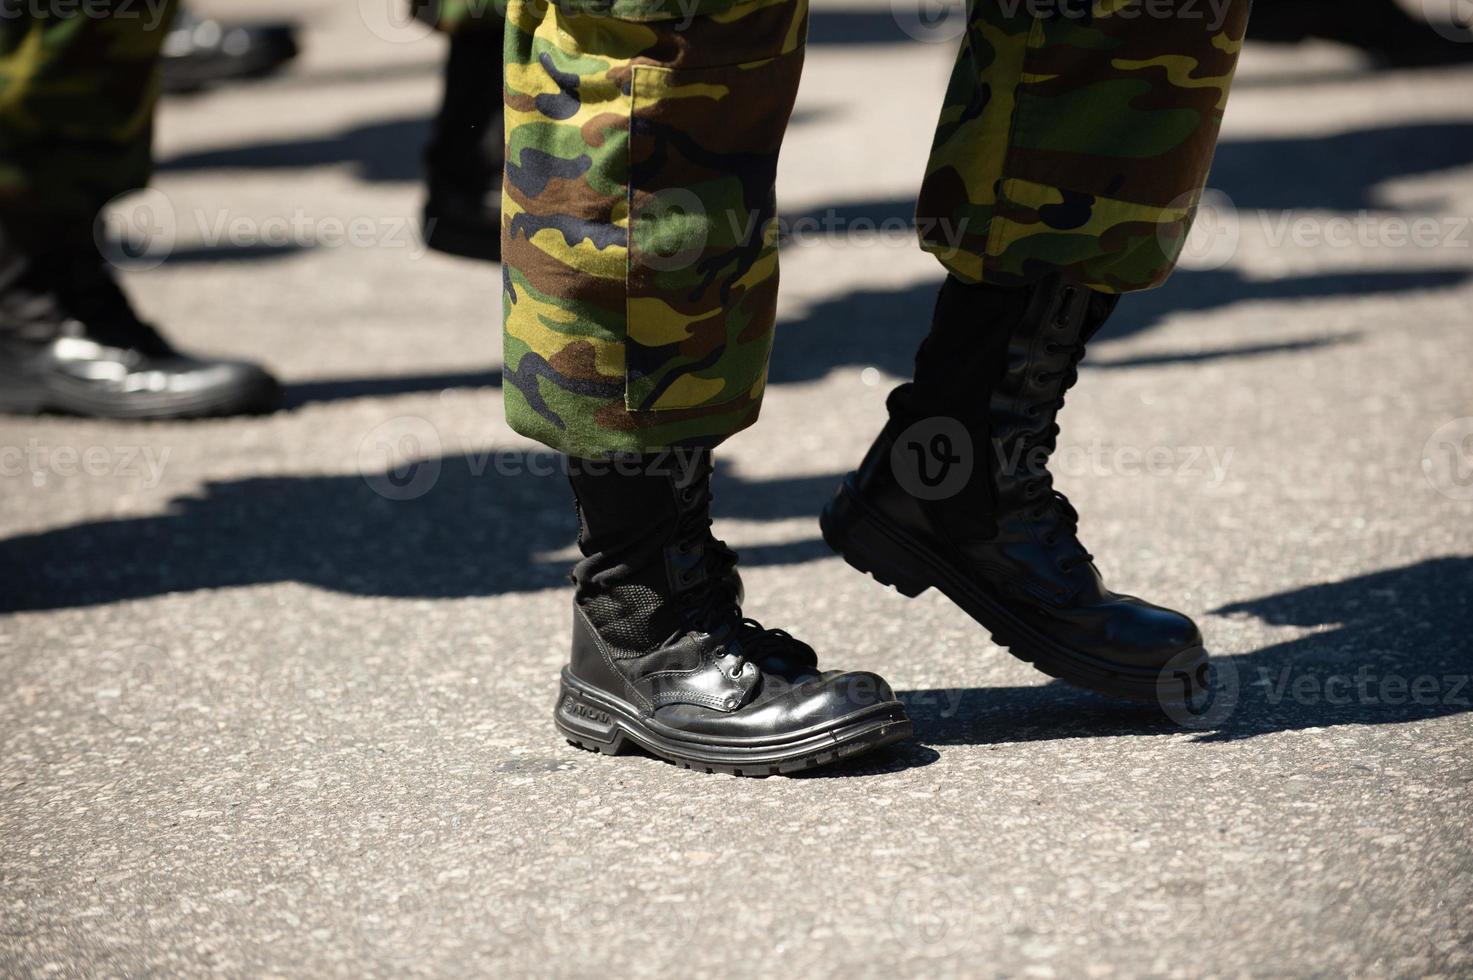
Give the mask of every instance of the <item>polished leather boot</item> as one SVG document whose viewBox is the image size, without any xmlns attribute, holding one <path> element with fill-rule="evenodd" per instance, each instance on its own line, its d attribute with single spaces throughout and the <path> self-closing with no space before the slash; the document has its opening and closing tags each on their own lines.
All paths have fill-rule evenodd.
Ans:
<svg viewBox="0 0 1473 980">
<path fill-rule="evenodd" d="M 151 326 L 139 320 L 117 283 L 91 247 L 86 246 L 33 257 L 0 246 L 0 412 L 27 414 L 54 412 L 115 419 L 170 419 L 263 412 L 278 406 L 281 393 L 278 383 L 259 366 L 245 362 L 192 357 L 178 352 Z"/>
<path fill-rule="evenodd" d="M 989 630 L 998 644 L 1052 676 L 1107 694 L 1146 699 L 1189 697 L 1205 676 L 1206 656 L 1196 624 L 1179 613 L 1106 589 L 1091 556 L 1076 537 L 1077 513 L 1054 487 L 1046 465 L 1060 431 L 1055 420 L 1088 341 L 1112 310 L 1115 298 L 1054 277 L 1022 290 L 968 285 L 949 278 L 941 293 L 931 334 L 917 355 L 916 382 L 899 386 L 888 399 L 890 418 L 857 471 L 847 475 L 821 518 L 824 539 L 852 565 L 911 597 L 935 586 Z"/>
<path fill-rule="evenodd" d="M 781 630 L 767 629 L 740 613 L 740 582 L 732 575 L 736 555 L 710 533 L 710 453 L 697 450 L 627 461 L 621 473 L 612 463 L 576 461 L 572 479 L 580 517 L 579 546 L 585 557 L 574 570 L 575 596 L 571 663 L 563 669 L 554 723 L 576 745 L 614 755 L 630 743 L 687 768 L 752 776 L 793 772 L 835 762 L 906 738 L 912 729 L 903 707 L 882 678 L 868 672 L 819 671 L 814 650 Z"/>
<path fill-rule="evenodd" d="M 288 22 L 262 23 L 235 23 L 200 17 L 181 9 L 167 35 L 161 51 L 159 77 L 162 91 L 177 94 L 194 92 L 214 85 L 265 77 L 279 71 L 298 55 L 297 26 Z"/>
<path fill-rule="evenodd" d="M 445 67 L 441 108 L 434 121 L 431 139 L 424 153 L 428 194 L 422 216 L 422 236 L 428 248 L 449 254 L 487 261 L 500 261 L 501 251 L 500 198 L 504 155 L 501 32 L 467 30 L 452 35 Z"/>
</svg>

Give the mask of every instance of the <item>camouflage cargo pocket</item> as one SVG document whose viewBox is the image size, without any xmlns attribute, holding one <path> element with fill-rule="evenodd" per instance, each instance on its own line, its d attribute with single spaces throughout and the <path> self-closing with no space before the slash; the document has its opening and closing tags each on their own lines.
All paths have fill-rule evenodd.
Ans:
<svg viewBox="0 0 1473 980">
<path fill-rule="evenodd" d="M 760 393 L 772 340 L 778 285 L 777 232 L 774 187 L 779 150 L 795 98 L 804 55 L 800 42 L 777 56 L 730 66 L 679 68 L 635 64 L 632 70 L 629 145 L 629 247 L 627 281 L 626 405 L 632 412 L 701 408 Z"/>
</svg>

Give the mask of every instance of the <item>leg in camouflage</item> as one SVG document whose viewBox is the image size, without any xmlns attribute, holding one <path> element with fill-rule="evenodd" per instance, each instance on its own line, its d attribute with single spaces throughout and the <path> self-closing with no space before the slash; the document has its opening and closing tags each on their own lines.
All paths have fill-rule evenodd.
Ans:
<svg viewBox="0 0 1473 980">
<path fill-rule="evenodd" d="M 111 198 L 146 185 L 152 168 L 151 128 L 158 87 L 158 57 L 177 5 L 175 0 L 73 5 L 70 15 L 9 12 L 0 18 L 0 413 L 56 412 L 125 419 L 164 419 L 267 410 L 279 401 L 280 388 L 271 376 L 255 364 L 192 357 L 176 350 L 149 324 L 141 321 L 98 253 L 93 238 L 94 217 Z"/>
<path fill-rule="evenodd" d="M 0 18 L 0 207 L 10 234 L 32 237 L 79 220 L 89 224 L 100 207 L 114 196 L 145 185 L 151 173 L 151 127 L 157 92 L 158 55 L 177 6 L 176 0 L 153 3 L 114 4 L 104 16 L 95 16 L 95 3 L 68 15 L 12 12 Z"/>
<path fill-rule="evenodd" d="M 914 380 L 891 392 L 887 424 L 856 472 L 849 474 L 820 519 L 826 542 L 856 567 L 912 596 L 936 587 L 987 629 L 996 643 L 1049 674 L 1104 693 L 1171 704 L 1197 693 L 1208 676 L 1204 639 L 1190 616 L 1107 588 L 1092 555 L 1077 538 L 1078 514 L 1057 489 L 1047 465 L 1060 436 L 1058 416 L 1089 342 L 1125 292 L 1155 286 L 1170 274 L 1206 177 L 1247 13 L 1247 0 L 1233 0 L 1209 14 L 1197 2 L 1140 7 L 1131 0 L 1068 5 L 1051 16 L 1012 15 L 978 0 L 942 116 L 918 211 L 922 240 L 948 267 L 928 337 L 917 353 Z M 943 491 L 929 480 L 932 473 L 957 476 Z"/>
<path fill-rule="evenodd" d="M 995 0 L 974 0 L 968 28 L 943 107 L 917 210 L 922 244 L 963 282 L 1021 286 L 1056 271 L 1097 290 L 1120 293 L 1157 286 L 1168 277 L 1184 241 L 1206 178 L 1248 16 L 1249 0 L 1231 0 L 1224 6 L 1194 2 L 1142 5 L 1136 0 L 1097 0 L 1092 4 L 1057 0 L 1051 16 L 1036 16 Z"/>
<path fill-rule="evenodd" d="M 429 249 L 494 262 L 500 259 L 501 232 L 500 203 L 505 141 L 502 122 L 502 59 L 505 0 L 412 0 L 412 14 L 448 36 L 441 102 L 423 155 L 427 194 L 422 216 L 422 236 Z"/>
<path fill-rule="evenodd" d="M 671 0 L 615 0 L 595 14 L 565 12 L 545 3 L 513 4 L 507 33 L 509 152 L 504 216 L 507 407 L 513 427 L 558 449 L 583 456 L 719 440 L 754 422 L 765 376 L 777 275 L 771 228 L 772 175 L 800 69 L 805 12 L 801 3 L 717 1 L 693 12 L 688 29 L 674 30 Z M 917 209 L 922 241 L 961 282 L 1019 286 L 1055 273 L 1107 293 L 1149 288 L 1165 280 L 1183 244 L 1209 167 L 1247 16 L 1248 0 L 1142 6 L 1134 0 L 1061 1 L 1048 15 L 992 0 L 976 0 L 944 107 Z"/>
<path fill-rule="evenodd" d="M 503 201 L 505 363 L 507 414 L 514 428 L 568 454 L 586 456 L 716 441 L 755 422 L 766 373 L 777 292 L 774 186 L 777 158 L 801 71 L 807 4 L 790 0 L 717 1 L 710 11 L 679 11 L 673 3 L 615 0 L 608 14 L 571 13 L 542 2 L 512 2 L 506 35 L 508 159 Z"/>
</svg>

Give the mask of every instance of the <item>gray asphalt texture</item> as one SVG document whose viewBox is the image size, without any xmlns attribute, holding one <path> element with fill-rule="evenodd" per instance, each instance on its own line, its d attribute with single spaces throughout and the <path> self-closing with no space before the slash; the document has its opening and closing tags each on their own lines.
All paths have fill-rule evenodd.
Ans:
<svg viewBox="0 0 1473 980">
<path fill-rule="evenodd" d="M 603 758 L 566 745 L 549 721 L 568 633 L 572 506 L 549 457 L 505 427 L 499 395 L 499 269 L 419 250 L 417 154 L 437 95 L 438 38 L 375 37 L 352 4 L 307 3 L 307 54 L 284 78 L 166 102 L 159 123 L 159 179 L 178 232 L 168 262 L 125 275 L 136 302 L 183 346 L 267 360 L 289 384 L 289 408 L 267 418 L 141 425 L 59 418 L 0 420 L 0 963 L 4 976 L 187 975 L 1238 976 L 1473 975 L 1473 486 L 1473 107 L 1470 69 L 1367 74 L 1353 53 L 1326 44 L 1248 52 L 1211 184 L 1223 194 L 1188 265 L 1164 289 L 1127 299 L 1092 351 L 1065 412 L 1060 483 L 1083 513 L 1081 533 L 1113 586 L 1183 607 L 1198 619 L 1221 666 L 1222 697 L 1189 725 L 1052 682 L 999 650 L 967 617 L 934 592 L 909 601 L 852 571 L 821 544 L 815 516 L 841 474 L 858 462 L 925 326 L 939 270 L 904 231 L 952 50 L 897 35 L 885 4 L 851 16 L 822 5 L 778 189 L 788 217 L 843 218 L 847 234 L 793 224 L 772 383 L 761 423 L 722 451 L 717 530 L 742 550 L 751 614 L 812 641 L 828 664 L 882 671 L 911 706 L 914 742 L 814 777 L 753 780 L 698 774 L 642 756 Z M 369 229 L 356 243 L 335 237 L 356 218 Z M 204 10 L 280 12 L 240 2 Z"/>
</svg>

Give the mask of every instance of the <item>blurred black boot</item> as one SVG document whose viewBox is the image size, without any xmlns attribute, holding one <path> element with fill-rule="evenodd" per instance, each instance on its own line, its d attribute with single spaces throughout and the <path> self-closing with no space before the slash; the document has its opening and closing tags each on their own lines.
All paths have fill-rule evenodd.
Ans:
<svg viewBox="0 0 1473 980">
<path fill-rule="evenodd" d="M 117 419 L 165 419 L 264 412 L 280 404 L 280 386 L 265 370 L 251 363 L 190 357 L 177 351 L 151 326 L 139 320 L 108 267 L 101 261 L 89 238 L 86 242 L 30 255 L 11 244 L 0 244 L 0 412 L 31 414 L 53 412 Z"/>
<path fill-rule="evenodd" d="M 279 70 L 299 54 L 295 25 L 288 23 L 233 23 L 198 17 L 186 10 L 180 10 L 161 51 L 160 83 L 163 91 L 177 94 L 197 91 L 212 85 L 267 76 Z"/>
<path fill-rule="evenodd" d="M 932 330 L 917 355 L 915 381 L 891 392 L 889 419 L 858 470 L 848 475 L 820 519 L 825 540 L 854 566 L 911 597 L 935 586 L 991 632 L 996 643 L 1051 675 L 1101 692 L 1143 699 L 1178 697 L 1205 672 L 1206 657 L 1196 625 L 1184 615 L 1108 589 L 1076 533 L 1078 514 L 1054 486 L 1047 465 L 1060 432 L 1055 420 L 1088 341 L 1113 309 L 1116 298 L 1053 277 L 1021 289 L 966 285 L 949 277 L 938 300 Z"/>
<path fill-rule="evenodd" d="M 1437 25 L 1412 17 L 1394 0 L 1255 0 L 1250 20 L 1249 37 L 1254 42 L 1297 42 L 1314 37 L 1350 45 L 1365 51 L 1382 67 L 1399 68 L 1465 64 L 1473 62 L 1473 33 L 1467 24 L 1442 23 Z"/>
<path fill-rule="evenodd" d="M 572 481 L 580 515 L 579 546 L 585 557 L 574 570 L 575 596 L 571 663 L 563 670 L 555 724 L 575 744 L 612 755 L 631 743 L 689 768 L 762 776 L 824 765 L 902 739 L 911 732 L 904 708 L 881 677 L 865 672 L 819 671 L 813 649 L 781 630 L 768 629 L 742 615 L 740 585 L 732 574 L 736 555 L 710 533 L 710 453 L 690 451 L 612 462 L 573 461 Z"/>
<path fill-rule="evenodd" d="M 503 159 L 502 40 L 500 31 L 464 30 L 451 35 L 445 70 L 442 103 L 424 156 L 428 194 L 423 211 L 423 236 L 427 247 L 446 253 L 489 261 L 500 261 L 501 235 L 500 200 Z"/>
</svg>

